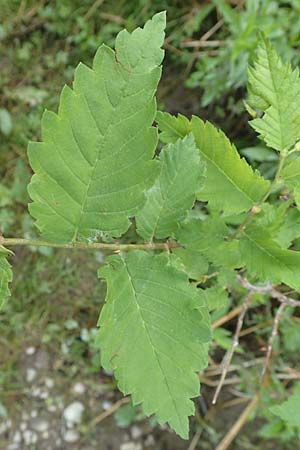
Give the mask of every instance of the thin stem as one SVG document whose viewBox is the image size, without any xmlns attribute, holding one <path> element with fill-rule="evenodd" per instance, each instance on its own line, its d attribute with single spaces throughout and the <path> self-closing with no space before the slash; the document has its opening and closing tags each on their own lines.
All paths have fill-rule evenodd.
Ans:
<svg viewBox="0 0 300 450">
<path fill-rule="evenodd" d="M 250 305 L 251 300 L 252 301 L 253 294 L 250 290 L 243 303 L 241 312 L 239 315 L 234 336 L 233 342 L 230 348 L 225 355 L 222 365 L 222 372 L 221 377 L 215 392 L 212 402 L 212 404 L 216 404 L 218 397 L 220 393 L 226 377 L 235 349 L 239 346 L 239 339 L 240 333 L 242 329 L 243 324 L 245 315 Z"/>
<path fill-rule="evenodd" d="M 284 163 L 285 160 L 288 155 L 289 154 L 285 151 L 281 151 L 283 152 L 280 152 L 279 161 L 275 176 L 271 184 L 269 189 L 265 195 L 259 203 L 251 208 L 247 214 L 244 220 L 238 227 L 234 233 L 231 237 L 230 240 L 237 238 L 244 230 L 246 226 L 252 219 L 254 215 L 259 213 L 261 209 L 261 205 L 266 201 L 272 192 L 278 181 L 279 180 Z"/>
<path fill-rule="evenodd" d="M 261 201 L 260 204 L 260 205 L 266 201 L 270 195 L 272 191 L 276 185 L 280 177 L 281 173 L 285 160 L 288 155 L 288 153 L 283 151 L 280 153 L 278 166 L 276 171 L 275 176 L 272 182 L 268 191 Z"/>
<path fill-rule="evenodd" d="M 167 242 L 159 243 L 131 244 L 105 243 L 84 243 L 76 242 L 69 244 L 62 244 L 49 242 L 47 241 L 31 239 L 7 238 L 0 236 L 0 245 L 7 247 L 16 246 L 44 246 L 57 248 L 74 249 L 97 250 L 123 251 L 136 250 L 164 250 L 172 248 L 181 247 L 178 243 Z"/>
</svg>

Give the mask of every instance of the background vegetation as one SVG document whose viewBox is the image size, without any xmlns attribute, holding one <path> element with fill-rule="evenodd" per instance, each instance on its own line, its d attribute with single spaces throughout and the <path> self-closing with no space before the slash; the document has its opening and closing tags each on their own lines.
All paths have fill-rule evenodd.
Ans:
<svg viewBox="0 0 300 450">
<path fill-rule="evenodd" d="M 211 120 L 224 129 L 235 142 L 243 155 L 267 177 L 273 176 L 277 156 L 257 141 L 247 124 L 248 119 L 242 100 L 245 96 L 246 68 L 255 51 L 259 30 L 264 31 L 271 39 L 284 59 L 291 59 L 296 66 L 300 59 L 300 4 L 298 0 L 199 1 L 97 0 L 0 0 L 0 231 L 7 236 L 34 237 L 36 232 L 27 211 L 28 198 L 26 186 L 31 174 L 26 155 L 27 141 L 40 139 L 40 120 L 44 108 L 56 110 L 60 91 L 64 83 L 71 84 L 75 67 L 80 60 L 89 65 L 98 46 L 103 42 L 111 46 L 118 31 L 125 27 L 131 30 L 145 22 L 154 12 L 164 9 L 168 11 L 165 70 L 159 92 L 160 106 L 171 112 L 200 115 Z M 226 349 L 230 347 L 235 326 L 226 309 L 212 319 L 216 322 L 215 339 L 216 343 L 211 352 L 211 368 L 202 376 L 203 396 L 197 404 L 197 416 L 193 423 L 194 434 L 188 444 L 142 417 L 140 411 L 123 402 L 115 387 L 113 377 L 100 369 L 100 356 L 94 345 L 96 321 L 105 293 L 105 286 L 96 279 L 96 269 L 103 260 L 103 253 L 58 252 L 42 248 L 18 249 L 14 258 L 15 274 L 11 297 L 0 317 L 0 448 L 33 448 L 119 449 L 123 450 L 156 449 L 213 449 L 239 416 L 255 389 L 274 315 L 272 307 L 266 307 L 260 294 L 246 317 L 239 350 L 235 357 L 227 384 L 217 405 L 211 406 L 212 394 L 220 375 L 219 363 Z M 252 422 L 240 434 L 232 449 L 299 448 L 296 432 L 271 413 L 269 409 L 275 401 L 266 388 L 265 403 Z M 300 344 L 299 319 L 287 308 L 281 325 L 286 331 L 273 366 L 272 383 L 283 396 L 286 389 L 296 386 L 300 376 L 298 350 Z M 66 407 L 76 401 L 86 408 L 76 427 L 69 427 L 64 414 Z M 241 289 L 232 293 L 230 309 L 239 308 L 242 296 Z M 73 430 L 73 441 L 63 439 Z"/>
</svg>

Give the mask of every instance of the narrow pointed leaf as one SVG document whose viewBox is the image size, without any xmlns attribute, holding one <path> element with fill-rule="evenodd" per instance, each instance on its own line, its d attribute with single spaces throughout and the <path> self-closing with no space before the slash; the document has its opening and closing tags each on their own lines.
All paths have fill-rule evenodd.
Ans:
<svg viewBox="0 0 300 450">
<path fill-rule="evenodd" d="M 253 171 L 251 167 L 245 159 L 241 158 L 234 145 L 229 140 L 222 131 L 217 129 L 209 122 L 204 123 L 201 119 L 193 116 L 192 123 L 192 128 L 196 143 L 200 152 L 206 164 L 206 180 L 203 189 L 199 192 L 198 197 L 201 200 L 207 201 L 212 208 L 222 211 L 227 214 L 239 213 L 247 210 L 251 208 L 253 204 L 259 202 L 263 197 L 269 188 L 269 182 L 263 179 L 258 173 Z"/>
<path fill-rule="evenodd" d="M 157 175 L 156 164 L 152 160 L 157 142 L 157 132 L 151 126 L 156 114 L 156 105 L 154 96 L 161 72 L 160 66 L 164 53 L 161 47 L 164 38 L 165 14 L 160 12 L 147 22 L 143 29 L 138 28 L 131 34 L 124 30 L 116 37 L 116 51 L 102 45 L 96 53 L 92 69 L 80 63 L 76 70 L 73 88 L 65 87 L 62 92 L 58 114 L 45 111 L 42 122 L 42 143 L 30 143 L 29 148 L 29 159 L 35 173 L 29 187 L 29 193 L 32 200 L 30 210 L 44 238 L 57 242 L 85 241 L 93 239 L 99 235 L 119 236 L 127 230 L 130 224 L 129 218 L 142 206 L 145 200 L 145 190 L 152 185 Z"/>
<path fill-rule="evenodd" d="M 147 193 L 147 199 L 144 207 L 136 214 L 137 233 L 145 239 L 150 240 L 154 237 L 159 238 L 165 238 L 170 236 L 178 227 L 178 223 L 184 219 L 188 211 L 193 205 L 195 201 L 196 193 L 200 188 L 200 184 L 205 168 L 203 162 L 201 165 L 199 153 L 195 145 L 192 135 L 190 135 L 181 140 L 164 148 L 161 153 L 159 158 L 160 166 L 160 174 L 154 185 Z"/>
<path fill-rule="evenodd" d="M 262 281 L 271 281 L 276 284 L 284 283 L 295 289 L 300 289 L 300 252 L 298 252 L 281 248 L 278 243 L 273 240 L 266 229 L 253 225 L 246 228 L 240 243 L 240 249 L 243 261 L 246 266 L 248 271 L 253 275 L 257 275 Z"/>
<path fill-rule="evenodd" d="M 107 294 L 106 303 L 100 315 L 99 341 L 102 353 L 102 365 L 109 370 L 114 370 L 119 388 L 126 394 L 131 394 L 134 404 L 142 404 L 144 411 L 147 415 L 155 414 L 159 423 L 168 423 L 183 438 L 188 438 L 188 417 L 194 413 L 194 405 L 190 399 L 199 394 L 199 379 L 197 373 L 207 365 L 207 344 L 210 339 L 210 331 L 208 311 L 205 304 L 200 309 L 197 289 L 188 283 L 187 276 L 172 266 L 167 255 L 154 256 L 141 251 L 133 251 L 125 256 L 113 256 L 109 258 L 109 266 L 100 269 L 100 276 L 107 280 Z"/>
<path fill-rule="evenodd" d="M 11 267 L 7 259 L 7 256 L 6 249 L 0 249 L 0 311 L 3 306 L 5 302 L 10 295 L 9 284 L 12 280 L 13 276 Z"/>
<path fill-rule="evenodd" d="M 290 149 L 300 137 L 300 112 L 299 108 L 300 96 L 300 90 L 299 69 L 292 70 L 290 63 L 284 65 L 267 38 L 262 37 L 257 51 L 257 55 L 254 66 L 249 68 L 249 85 L 248 89 L 250 98 L 249 103 L 263 112 L 262 117 L 256 118 L 250 122 L 252 126 L 269 147 L 281 151 Z"/>
</svg>

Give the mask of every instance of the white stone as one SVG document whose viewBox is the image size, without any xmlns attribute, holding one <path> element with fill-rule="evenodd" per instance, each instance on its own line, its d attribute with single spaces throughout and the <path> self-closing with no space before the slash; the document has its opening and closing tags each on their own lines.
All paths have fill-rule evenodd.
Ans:
<svg viewBox="0 0 300 450">
<path fill-rule="evenodd" d="M 11 426 L 12 425 L 11 420 L 7 420 L 7 421 L 0 423 L 0 435 L 6 432 Z"/>
<path fill-rule="evenodd" d="M 21 431 L 25 431 L 27 428 L 27 423 L 23 422 L 20 424 L 20 427 Z"/>
<path fill-rule="evenodd" d="M 80 382 L 78 382 L 74 384 L 73 388 L 73 392 L 80 395 L 84 394 L 86 390 L 86 388 L 84 384 Z"/>
<path fill-rule="evenodd" d="M 63 437 L 64 441 L 69 443 L 73 443 L 79 440 L 80 436 L 79 432 L 76 430 L 72 429 L 70 430 L 66 430 Z"/>
<path fill-rule="evenodd" d="M 45 377 L 45 384 L 47 388 L 52 389 L 54 387 L 54 383 L 53 379 L 47 377 L 46 379 Z"/>
<path fill-rule="evenodd" d="M 40 398 L 45 400 L 46 399 L 50 396 L 49 395 L 48 391 L 41 391 L 39 397 Z"/>
<path fill-rule="evenodd" d="M 32 396 L 35 397 L 39 397 L 41 393 L 41 388 L 39 387 L 35 387 L 32 391 Z"/>
<path fill-rule="evenodd" d="M 35 347 L 31 346 L 26 349 L 26 354 L 29 355 L 33 355 L 35 353 L 36 349 Z"/>
<path fill-rule="evenodd" d="M 49 432 L 48 431 L 44 431 L 42 434 L 42 438 L 44 439 L 48 439 L 49 437 Z"/>
<path fill-rule="evenodd" d="M 38 419 L 34 421 L 32 425 L 33 429 L 38 432 L 42 432 L 41 433 L 47 430 L 48 430 L 49 426 L 48 422 L 46 420 L 40 419 Z"/>
<path fill-rule="evenodd" d="M 57 411 L 57 407 L 53 404 L 49 405 L 47 409 L 48 409 L 49 412 L 53 412 L 52 413 Z"/>
<path fill-rule="evenodd" d="M 130 432 L 131 430 L 131 435 L 133 439 L 139 439 L 142 435 L 142 431 L 138 426 L 134 425 L 133 427 L 132 425 Z"/>
<path fill-rule="evenodd" d="M 37 412 L 36 410 L 32 410 L 31 412 L 31 416 L 32 418 L 36 418 L 38 413 Z"/>
<path fill-rule="evenodd" d="M 30 383 L 36 378 L 37 372 L 34 368 L 28 368 L 26 372 L 26 380 L 29 384 Z"/>
<path fill-rule="evenodd" d="M 13 442 L 17 444 L 21 442 L 22 438 L 21 432 L 20 431 L 16 431 L 13 436 Z"/>
<path fill-rule="evenodd" d="M 31 444 L 35 444 L 37 441 L 37 434 L 30 430 L 25 430 L 23 434 L 23 439 L 24 437 L 25 444 L 29 445 Z"/>
<path fill-rule="evenodd" d="M 110 401 L 104 400 L 102 404 L 102 406 L 104 410 L 108 410 L 112 407 L 112 403 Z"/>
<path fill-rule="evenodd" d="M 145 440 L 144 444 L 146 445 L 144 446 L 154 446 L 155 442 L 153 435 L 149 434 Z"/>
<path fill-rule="evenodd" d="M 84 409 L 84 405 L 80 402 L 76 401 L 76 402 L 71 403 L 68 407 L 64 409 L 63 414 L 64 419 L 70 424 L 77 424 L 81 422 L 82 412 L 83 414 Z"/>
<path fill-rule="evenodd" d="M 128 442 L 127 443 L 121 444 L 120 450 L 142 450 L 142 447 L 140 443 Z"/>
</svg>

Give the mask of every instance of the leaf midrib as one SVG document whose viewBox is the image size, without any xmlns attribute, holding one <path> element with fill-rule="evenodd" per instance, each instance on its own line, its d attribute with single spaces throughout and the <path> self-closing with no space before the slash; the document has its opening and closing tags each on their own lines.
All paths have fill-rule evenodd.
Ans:
<svg viewBox="0 0 300 450">
<path fill-rule="evenodd" d="M 154 345 L 153 345 L 150 333 L 148 329 L 147 323 L 144 319 L 139 305 L 137 296 L 137 292 L 134 285 L 133 278 L 130 272 L 128 265 L 124 259 L 124 258 L 121 254 L 122 261 L 125 269 L 128 275 L 128 279 L 132 290 L 133 296 L 132 296 L 135 301 L 136 308 L 141 322 L 142 323 L 146 333 L 149 342 L 161 373 L 168 392 L 178 419 L 179 423 L 181 423 L 182 429 L 184 429 L 184 425 L 182 423 L 181 419 L 176 403 L 173 398 L 168 381 L 165 375 L 160 362 L 159 356 L 156 350 Z"/>
</svg>

